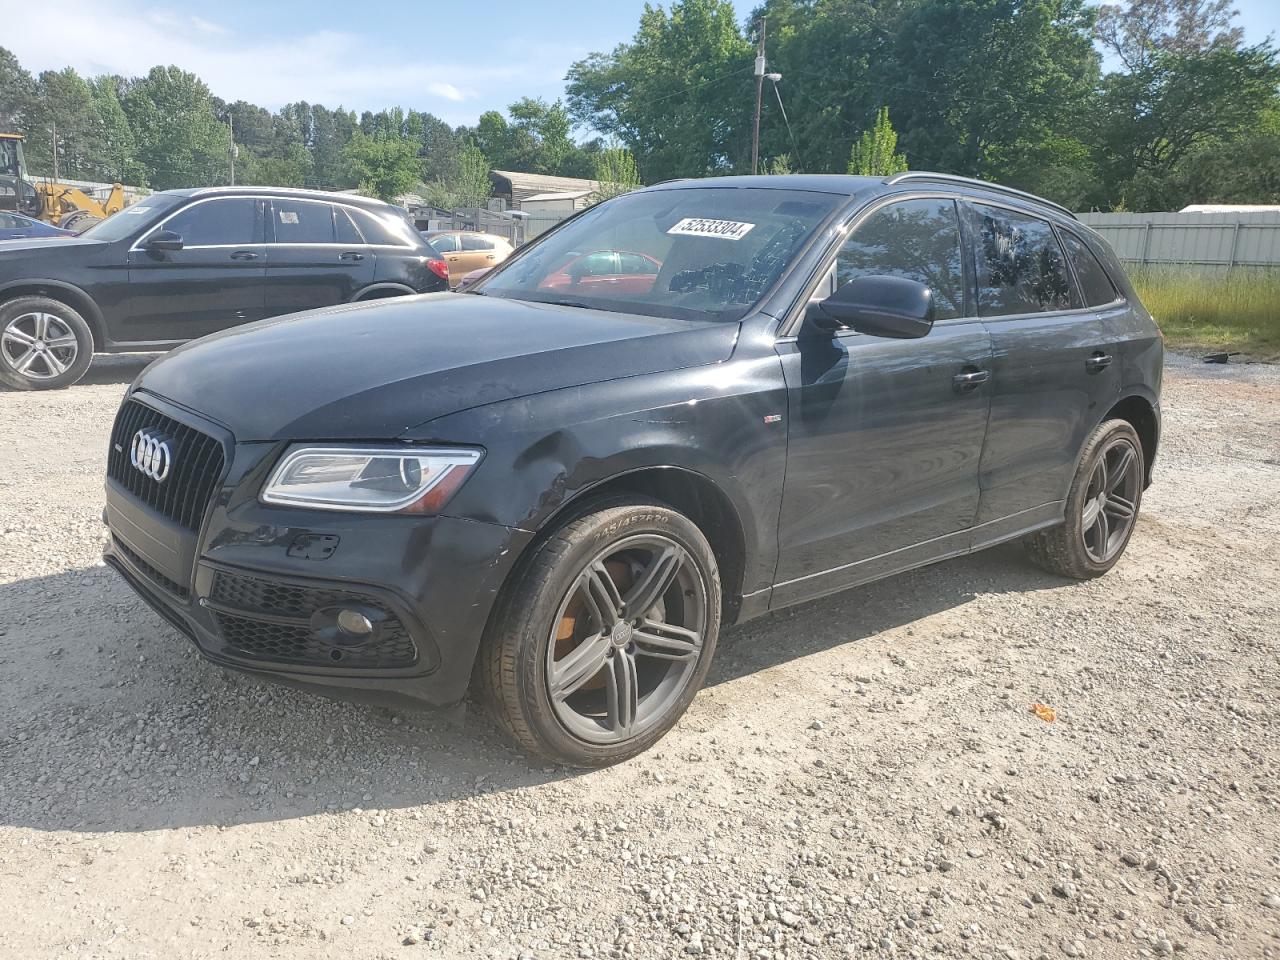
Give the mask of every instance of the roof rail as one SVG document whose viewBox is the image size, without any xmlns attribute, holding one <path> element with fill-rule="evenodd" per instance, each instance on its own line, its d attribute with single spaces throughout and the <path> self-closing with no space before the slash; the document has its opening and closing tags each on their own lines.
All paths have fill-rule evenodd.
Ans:
<svg viewBox="0 0 1280 960">
<path fill-rule="evenodd" d="M 1074 219 L 1078 219 L 1073 211 L 1062 205 L 1030 193 L 979 179 L 957 175 L 924 171 L 908 171 L 884 178 L 883 182 L 887 187 L 908 181 L 921 180 L 970 185 L 1036 202 L 1054 209 Z"/>
</svg>

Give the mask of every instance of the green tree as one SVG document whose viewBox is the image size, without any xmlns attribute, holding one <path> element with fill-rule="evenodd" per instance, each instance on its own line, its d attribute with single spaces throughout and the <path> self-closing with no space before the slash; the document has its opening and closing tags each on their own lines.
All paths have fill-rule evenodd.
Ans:
<svg viewBox="0 0 1280 960">
<path fill-rule="evenodd" d="M 147 184 L 146 173 L 137 160 L 135 139 L 120 99 L 120 92 L 125 84 L 122 77 L 111 75 L 102 75 L 88 81 L 96 118 L 95 148 L 89 164 L 90 179 L 107 182 L 119 182 L 142 186 Z"/>
<path fill-rule="evenodd" d="M 791 158 L 789 154 L 784 153 L 770 159 L 766 165 L 766 173 L 770 175 L 791 175 L 797 172 L 792 166 Z"/>
<path fill-rule="evenodd" d="M 121 99 L 137 147 L 137 159 L 146 172 L 149 183 L 156 189 L 225 184 L 229 179 L 230 135 L 228 127 L 218 119 L 208 87 L 197 77 L 174 66 L 162 67 L 156 66 L 146 76 L 129 82 Z"/>
<path fill-rule="evenodd" d="M 906 155 L 897 152 L 898 136 L 890 121 L 888 107 L 881 107 L 877 112 L 875 121 L 871 129 L 864 131 L 862 137 L 853 143 L 847 168 L 849 173 L 866 176 L 887 176 L 908 170 Z"/>
<path fill-rule="evenodd" d="M 352 174 L 363 192 L 389 202 L 410 191 L 419 183 L 421 176 L 421 164 L 417 156 L 418 148 L 414 142 L 388 132 L 379 132 L 369 136 L 358 129 L 346 146 L 345 153 Z"/>
<path fill-rule="evenodd" d="M 13 53 L 4 47 L 0 47 L 0 132 L 23 132 L 31 114 L 36 97 L 36 84 L 31 74 L 23 68 Z"/>
<path fill-rule="evenodd" d="M 740 29 L 730 0 L 675 0 L 669 10 L 647 4 L 632 43 L 618 45 L 610 54 L 595 53 L 571 66 L 567 80 L 568 111 L 573 119 L 625 144 L 635 155 L 641 176 L 649 182 L 683 176 L 697 176 L 731 170 L 749 158 L 753 48 Z"/>
<path fill-rule="evenodd" d="M 606 200 L 635 190 L 642 186 L 634 157 L 630 150 L 620 146 L 604 148 L 596 157 L 594 174 L 598 185 L 593 198 L 595 202 Z"/>
</svg>

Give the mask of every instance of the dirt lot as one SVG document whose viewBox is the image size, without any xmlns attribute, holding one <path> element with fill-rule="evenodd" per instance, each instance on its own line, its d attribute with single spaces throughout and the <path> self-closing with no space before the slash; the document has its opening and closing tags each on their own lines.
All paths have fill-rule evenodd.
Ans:
<svg viewBox="0 0 1280 960">
<path fill-rule="evenodd" d="M 714 957 L 1280 957 L 1280 367 L 1171 363 L 1165 392 L 1166 441 L 1129 555 L 1108 578 L 1080 585 L 1029 569 L 1016 546 L 937 566 L 748 624 L 726 636 L 708 686 L 679 727 L 651 753 L 614 769 L 584 774 L 529 766 L 474 710 L 464 721 L 339 704 L 227 674 L 203 662 L 101 563 L 100 493 L 109 423 L 139 360 L 99 362 L 85 384 L 54 394 L 0 394 L 0 958 L 171 958 Z M 1035 717 L 1035 701 L 1057 708 L 1054 724 Z"/>
</svg>

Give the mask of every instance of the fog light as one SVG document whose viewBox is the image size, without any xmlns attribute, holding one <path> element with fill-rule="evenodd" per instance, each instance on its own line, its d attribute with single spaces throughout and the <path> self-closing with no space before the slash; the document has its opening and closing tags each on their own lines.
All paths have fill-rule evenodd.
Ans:
<svg viewBox="0 0 1280 960">
<path fill-rule="evenodd" d="M 342 609 L 337 616 L 337 624 L 344 632 L 354 636 L 365 637 L 373 632 L 373 624 L 368 617 L 356 610 L 350 609 Z"/>
</svg>

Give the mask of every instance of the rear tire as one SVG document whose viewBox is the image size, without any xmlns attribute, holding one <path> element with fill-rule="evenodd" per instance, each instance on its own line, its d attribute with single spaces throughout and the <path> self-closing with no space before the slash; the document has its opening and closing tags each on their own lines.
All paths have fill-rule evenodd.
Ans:
<svg viewBox="0 0 1280 960">
<path fill-rule="evenodd" d="M 573 767 L 600 767 L 623 761 L 648 749 L 678 721 L 703 683 L 713 657 L 721 619 L 721 588 L 714 554 L 704 535 L 689 519 L 665 506 L 633 503 L 600 507 L 567 523 L 538 546 L 505 589 L 486 632 L 476 667 L 477 686 L 499 724 L 516 744 L 530 754 Z"/>
<path fill-rule="evenodd" d="M 1141 504 L 1145 473 L 1142 445 L 1134 427 L 1125 420 L 1108 420 L 1098 426 L 1085 443 L 1067 499 L 1064 524 L 1030 535 L 1023 542 L 1030 559 L 1041 568 L 1064 577 L 1083 580 L 1100 576 L 1108 572 L 1120 559 L 1132 534 Z"/>
<path fill-rule="evenodd" d="M 89 326 L 80 314 L 65 303 L 44 296 L 22 296 L 0 303 L 0 383 L 17 390 L 43 390 L 64 388 L 80 380 L 92 362 L 93 340 Z"/>
</svg>

